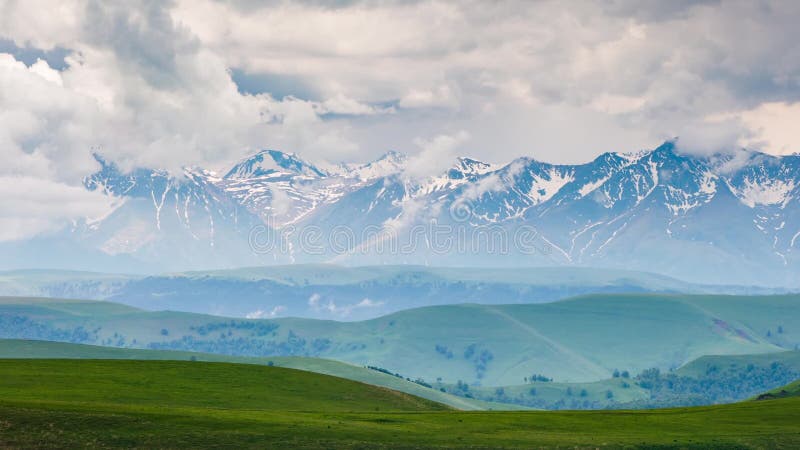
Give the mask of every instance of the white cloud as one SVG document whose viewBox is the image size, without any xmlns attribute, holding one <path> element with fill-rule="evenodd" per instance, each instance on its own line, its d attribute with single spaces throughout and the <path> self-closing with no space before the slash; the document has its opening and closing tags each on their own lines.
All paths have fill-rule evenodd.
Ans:
<svg viewBox="0 0 800 450">
<path fill-rule="evenodd" d="M 364 298 L 359 302 L 342 306 L 337 305 L 332 299 L 323 299 L 319 294 L 315 293 L 309 297 L 308 303 L 311 309 L 316 312 L 324 312 L 330 315 L 344 318 L 350 316 L 354 310 L 376 308 L 378 308 L 386 304 L 382 301 L 374 301 L 368 298 Z"/>
<path fill-rule="evenodd" d="M 742 144 L 749 147 L 757 147 L 774 154 L 787 154 L 800 153 L 800 136 L 798 132 L 798 124 L 800 124 L 800 102 L 793 103 L 779 102 L 766 102 L 755 108 L 741 113 L 741 120 L 752 133 L 752 137 L 743 140 Z"/>
<path fill-rule="evenodd" d="M 433 107 L 454 108 L 458 107 L 458 101 L 450 86 L 444 85 L 431 89 L 412 89 L 401 98 L 398 104 L 403 108 L 429 108 Z"/>
<path fill-rule="evenodd" d="M 469 133 L 463 130 L 450 135 L 446 134 L 442 134 L 428 140 L 419 138 L 415 140 L 415 143 L 421 150 L 408 159 L 404 173 L 409 177 L 415 179 L 423 179 L 430 176 L 438 175 L 453 165 L 457 157 L 462 144 L 469 140 Z"/>
<path fill-rule="evenodd" d="M 14 240 L 28 238 L 40 233 L 54 231 L 63 226 L 70 224 L 74 217 L 97 218 L 107 213 L 113 206 L 114 200 L 96 192 L 91 192 L 80 187 L 70 186 L 36 177 L 8 176 L 0 176 L 0 241 Z"/>
<path fill-rule="evenodd" d="M 249 313 L 244 316 L 248 319 L 256 319 L 273 318 L 286 311 L 288 309 L 282 305 L 278 305 L 268 311 L 261 310 L 261 309 Z"/>
<path fill-rule="evenodd" d="M 308 305 L 314 308 L 318 307 L 321 299 L 320 295 L 316 293 L 314 293 L 309 297 L 308 301 Z"/>
<path fill-rule="evenodd" d="M 363 103 L 340 94 L 339 94 L 317 105 L 316 109 L 319 114 L 363 115 L 387 114 L 395 112 L 394 108 L 390 107 L 377 107 Z"/>
<path fill-rule="evenodd" d="M 485 194 L 491 192 L 501 191 L 506 185 L 497 173 L 493 173 L 481 179 L 476 183 L 468 185 L 461 196 L 461 200 L 466 202 L 477 200 Z"/>
<path fill-rule="evenodd" d="M 792 128 L 800 113 L 799 2 L 770 1 L 634 3 L 628 1 L 583 3 L 543 2 L 347 2 L 331 6 L 316 2 L 220 2 L 213 0 L 179 0 L 175 2 L 68 0 L 61 2 L 0 0 L 0 39 L 9 39 L 22 49 L 67 48 L 66 69 L 58 72 L 43 61 L 27 66 L 9 54 L 0 55 L 0 176 L 30 176 L 68 187 L 79 186 L 82 177 L 98 168 L 90 153 L 95 148 L 125 168 L 144 165 L 173 169 L 193 164 L 217 168 L 265 146 L 297 152 L 309 160 L 367 160 L 392 148 L 413 153 L 408 176 L 425 177 L 449 166 L 465 141 L 468 130 L 471 154 L 485 161 L 504 161 L 523 154 L 557 162 L 583 162 L 606 150 L 638 150 L 679 135 L 682 148 L 706 152 L 741 144 L 780 154 L 799 150 Z M 243 95 L 230 75 L 233 68 L 266 77 L 258 95 Z M 64 219 L 61 213 L 36 219 L 50 224 L 30 228 L 48 228 Z"/>
</svg>

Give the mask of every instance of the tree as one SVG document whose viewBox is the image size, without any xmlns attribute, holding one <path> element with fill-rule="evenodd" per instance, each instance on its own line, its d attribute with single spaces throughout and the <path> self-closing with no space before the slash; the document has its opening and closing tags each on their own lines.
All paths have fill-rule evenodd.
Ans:
<svg viewBox="0 0 800 450">
<path fill-rule="evenodd" d="M 606 398 L 608 399 L 612 399 L 614 396 L 613 392 L 610 390 L 609 389 L 606 393 Z"/>
<path fill-rule="evenodd" d="M 587 397 L 588 395 L 588 393 L 586 389 L 581 389 L 580 394 L 578 394 L 582 397 Z"/>
<path fill-rule="evenodd" d="M 613 378 L 619 378 L 620 376 L 620 371 L 616 369 L 613 372 Z"/>
</svg>

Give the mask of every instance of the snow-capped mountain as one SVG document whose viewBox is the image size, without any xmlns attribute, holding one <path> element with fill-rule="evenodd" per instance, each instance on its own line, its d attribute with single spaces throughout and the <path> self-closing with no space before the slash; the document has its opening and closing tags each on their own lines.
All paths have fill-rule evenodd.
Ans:
<svg viewBox="0 0 800 450">
<path fill-rule="evenodd" d="M 523 157 L 502 166 L 459 157 L 450 170 L 425 180 L 411 179 L 404 172 L 407 157 L 393 151 L 368 164 L 315 165 L 292 154 L 267 149 L 237 163 L 222 176 L 195 167 L 178 174 L 141 169 L 126 174 L 101 158 L 102 170 L 85 181 L 87 189 L 100 190 L 116 198 L 118 206 L 108 217 L 80 223 L 64 233 L 69 239 L 99 254 L 125 257 L 154 268 L 179 269 L 226 267 L 280 262 L 409 263 L 490 266 L 584 265 L 655 271 L 697 282 L 800 286 L 796 278 L 800 264 L 800 155 L 778 157 L 745 150 L 705 157 L 683 154 L 670 141 L 653 150 L 633 153 L 607 153 L 580 165 L 555 165 Z M 263 234 L 274 240 L 254 244 Z"/>
</svg>

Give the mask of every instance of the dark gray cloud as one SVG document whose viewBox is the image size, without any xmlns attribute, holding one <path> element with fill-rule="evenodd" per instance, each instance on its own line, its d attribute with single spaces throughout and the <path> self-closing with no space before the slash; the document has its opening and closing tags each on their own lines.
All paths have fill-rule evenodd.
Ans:
<svg viewBox="0 0 800 450">
<path fill-rule="evenodd" d="M 690 17 L 693 8 L 700 6 L 710 6 L 719 7 L 722 2 L 719 0 L 673 0 L 669 1 L 651 0 L 607 0 L 602 2 L 603 8 L 608 14 L 621 16 L 630 17 L 649 22 L 655 22 L 679 19 L 685 19 Z"/>
<path fill-rule="evenodd" d="M 170 14 L 171 1 L 147 0 L 124 2 L 106 2 L 91 0 L 86 7 L 84 24 L 87 41 L 97 47 L 106 47 L 112 49 L 117 56 L 119 62 L 129 70 L 142 76 L 155 86 L 162 87 L 174 87 L 181 82 L 182 77 L 176 59 L 180 56 L 195 53 L 201 46 L 188 29 L 175 24 Z"/>
</svg>

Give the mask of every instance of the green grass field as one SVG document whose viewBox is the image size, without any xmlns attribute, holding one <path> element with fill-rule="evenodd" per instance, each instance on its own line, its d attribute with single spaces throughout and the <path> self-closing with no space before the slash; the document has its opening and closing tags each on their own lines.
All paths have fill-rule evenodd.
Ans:
<svg viewBox="0 0 800 450">
<path fill-rule="evenodd" d="M 300 357 L 247 357 L 191 352 L 150 350 L 107 347 L 57 342 L 30 340 L 0 339 L 0 359 L 114 359 L 137 360 L 190 360 L 210 362 L 224 362 L 244 364 L 269 365 L 318 373 L 342 378 L 391 389 L 447 405 L 460 410 L 515 409 L 526 409 L 514 405 L 485 402 L 444 393 L 406 380 L 362 367 L 327 359 Z"/>
<path fill-rule="evenodd" d="M 0 360 L 0 448 L 463 448 L 536 448 L 540 447 L 583 448 L 797 448 L 800 444 L 800 397 L 709 407 L 645 411 L 549 412 L 458 412 L 425 400 L 355 382 L 284 368 L 186 361 Z"/>
<path fill-rule="evenodd" d="M 328 411 L 333 412 L 390 410 L 397 411 L 447 410 L 445 405 L 396 391 L 341 378 L 287 368 L 227 363 L 182 361 L 17 359 L 13 360 L 0 360 L 0 398 L 8 402 L 20 402 L 53 401 L 59 403 L 104 406 L 135 405 L 146 407 L 168 407 L 252 410 L 308 411 Z"/>
</svg>

